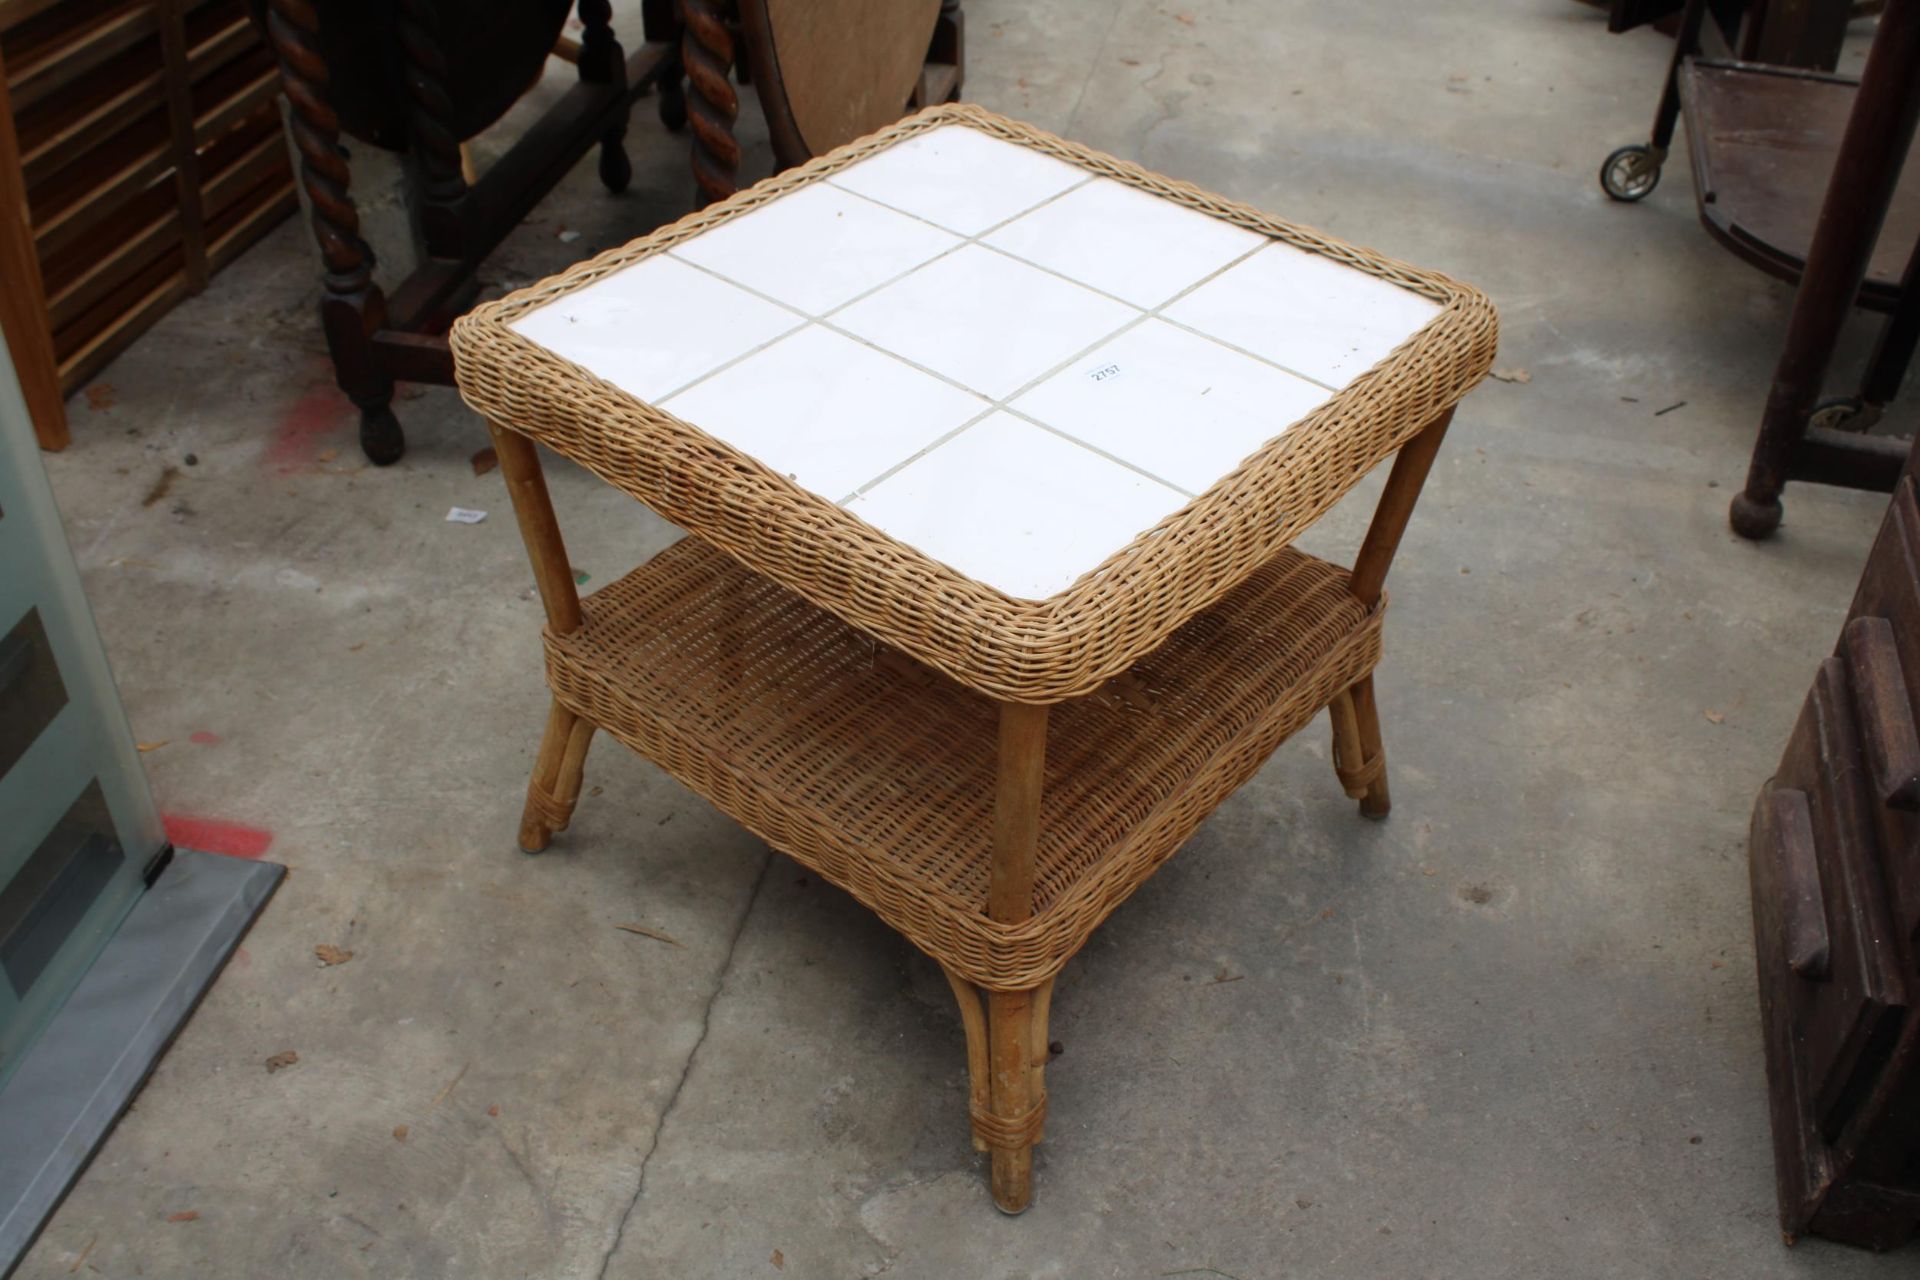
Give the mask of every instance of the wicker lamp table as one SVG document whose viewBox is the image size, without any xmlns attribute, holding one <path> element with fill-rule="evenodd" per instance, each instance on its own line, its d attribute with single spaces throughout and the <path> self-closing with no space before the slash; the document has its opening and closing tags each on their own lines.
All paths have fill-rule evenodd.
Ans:
<svg viewBox="0 0 1920 1280">
<path fill-rule="evenodd" d="M 1287 737 L 1330 706 L 1338 777 L 1366 814 L 1384 815 L 1389 796 L 1371 673 L 1380 656 L 1384 577 L 1456 402 L 1489 368 L 1498 322 L 1483 294 L 967 105 L 932 108 L 462 318 L 451 334 L 462 395 L 489 420 L 545 607 L 550 712 L 519 829 L 522 848 L 538 852 L 570 820 L 591 735 L 603 728 L 787 854 L 843 888 L 942 965 L 959 1000 L 967 1037 L 975 1146 L 990 1151 L 995 1203 L 1013 1213 L 1029 1203 L 1032 1145 L 1043 1137 L 1048 1006 L 1054 977 L 1100 923 Z M 538 440 L 692 534 L 612 585 L 579 599 L 535 451 Z M 1289 543 L 1378 462 L 1398 455 L 1352 571 L 1297 552 Z"/>
</svg>

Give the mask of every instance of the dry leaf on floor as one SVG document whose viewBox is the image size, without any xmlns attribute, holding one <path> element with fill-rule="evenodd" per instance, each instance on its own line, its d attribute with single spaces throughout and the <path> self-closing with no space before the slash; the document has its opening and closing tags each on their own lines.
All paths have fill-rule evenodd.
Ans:
<svg viewBox="0 0 1920 1280">
<path fill-rule="evenodd" d="M 317 461 L 324 463 L 329 463 L 337 458 L 339 451 L 334 448 L 328 448 L 320 451 L 316 456 Z"/>
<path fill-rule="evenodd" d="M 457 1087 L 471 1065 L 470 1061 L 463 1065 L 453 1078 L 432 1101 L 429 1110 L 436 1109 Z"/>
<path fill-rule="evenodd" d="M 116 404 L 117 396 L 114 386 L 107 383 L 98 383 L 86 388 L 85 395 L 90 411 L 103 411 L 111 408 Z"/>
<path fill-rule="evenodd" d="M 489 1107 L 487 1113 L 489 1117 L 498 1117 L 500 1113 L 500 1108 L 498 1103 Z"/>
<path fill-rule="evenodd" d="M 471 457 L 470 461 L 474 476 L 482 476 L 494 470 L 498 464 L 497 451 L 490 446 L 475 452 Z"/>
<path fill-rule="evenodd" d="M 292 1050 L 286 1050 L 271 1056 L 265 1060 L 265 1067 L 270 1074 L 295 1064 L 299 1061 L 297 1052 Z"/>
<path fill-rule="evenodd" d="M 187 1210 L 170 1214 L 166 1220 L 171 1223 L 182 1223 L 196 1221 L 200 1216 L 197 1210 Z"/>
<path fill-rule="evenodd" d="M 401 1142 L 406 1142 L 410 1127 L 405 1124 L 395 1126 L 392 1132 L 394 1139 Z"/>
<path fill-rule="evenodd" d="M 344 964 L 353 958 L 354 952 L 336 947 L 329 944 L 320 944 L 313 949 L 321 967 L 330 967 Z"/>
<path fill-rule="evenodd" d="M 770 1261 L 776 1269 L 784 1269 L 784 1256 L 782 1250 L 774 1249 L 770 1257 Z"/>
<path fill-rule="evenodd" d="M 1531 374 L 1527 369 L 1519 367 L 1502 368 L 1491 369 L 1490 376 L 1500 382 L 1525 384 L 1531 382 Z"/>
<path fill-rule="evenodd" d="M 178 467 L 166 466 L 161 472 L 141 502 L 143 508 L 153 507 L 167 496 L 180 473 Z"/>
<path fill-rule="evenodd" d="M 684 949 L 684 945 L 668 934 L 634 923 L 623 923 L 613 926 L 617 929 L 654 939 Z"/>
<path fill-rule="evenodd" d="M 1194 26 L 1196 23 L 1196 18 L 1194 14 L 1186 12 L 1183 12 L 1172 15 L 1176 21 L 1188 26 Z"/>
<path fill-rule="evenodd" d="M 1706 719 L 1716 725 L 1724 723 L 1725 717 L 1723 713 L 1711 708 L 1707 708 L 1703 710 L 1703 714 Z"/>
<path fill-rule="evenodd" d="M 170 740 L 160 740 L 158 741 L 137 743 L 137 750 L 142 753 L 146 753 L 159 749 L 169 744 Z"/>
</svg>

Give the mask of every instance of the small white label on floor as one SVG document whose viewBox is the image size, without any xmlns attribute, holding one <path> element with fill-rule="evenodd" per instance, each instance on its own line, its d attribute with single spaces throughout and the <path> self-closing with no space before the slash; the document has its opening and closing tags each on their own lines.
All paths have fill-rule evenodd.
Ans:
<svg viewBox="0 0 1920 1280">
<path fill-rule="evenodd" d="M 446 517 L 447 522 L 467 524 L 477 524 L 485 520 L 488 512 L 481 510 L 468 509 L 455 506 L 450 509 Z"/>
<path fill-rule="evenodd" d="M 1087 376 L 1095 382 L 1105 381 L 1118 376 L 1121 371 L 1117 363 L 1109 363 L 1089 372 Z"/>
</svg>

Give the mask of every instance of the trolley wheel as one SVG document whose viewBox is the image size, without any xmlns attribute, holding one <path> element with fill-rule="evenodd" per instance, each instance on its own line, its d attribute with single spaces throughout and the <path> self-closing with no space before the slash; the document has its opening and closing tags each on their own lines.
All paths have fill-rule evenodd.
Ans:
<svg viewBox="0 0 1920 1280">
<path fill-rule="evenodd" d="M 1867 431 L 1879 421 L 1881 412 L 1878 406 L 1868 405 L 1856 396 L 1827 397 L 1818 402 L 1809 415 L 1809 426 L 1844 432 L 1860 433 Z"/>
<path fill-rule="evenodd" d="M 1611 199 L 1623 202 L 1635 202 L 1643 199 L 1655 189 L 1661 176 L 1661 160 L 1655 156 L 1653 148 L 1646 144 L 1631 144 L 1615 149 L 1604 161 L 1599 176 L 1601 187 Z"/>
</svg>

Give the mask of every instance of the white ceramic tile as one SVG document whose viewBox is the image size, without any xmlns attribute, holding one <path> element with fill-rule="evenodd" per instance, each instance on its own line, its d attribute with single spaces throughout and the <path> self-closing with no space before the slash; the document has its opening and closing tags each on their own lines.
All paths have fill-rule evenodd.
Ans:
<svg viewBox="0 0 1920 1280">
<path fill-rule="evenodd" d="M 835 503 L 986 409 L 988 403 L 870 347 L 812 325 L 731 366 L 666 401 L 662 407 Z"/>
<path fill-rule="evenodd" d="M 512 329 L 641 399 L 652 402 L 730 360 L 804 323 L 803 318 L 669 256 L 655 255 L 546 305 L 514 321 Z"/>
<path fill-rule="evenodd" d="M 832 176 L 830 182 L 964 235 L 975 235 L 1089 178 L 1086 171 L 1033 150 L 997 139 L 967 126 L 948 125 L 908 138 Z"/>
<path fill-rule="evenodd" d="M 1337 388 L 1366 371 L 1440 312 L 1440 305 L 1374 276 L 1284 244 L 1273 243 L 1166 308 L 1162 314 Z"/>
<path fill-rule="evenodd" d="M 1009 406 L 1194 494 L 1202 493 L 1255 450 L 1333 395 L 1325 388 L 1154 318 L 1130 330 L 1011 402 Z"/>
<path fill-rule="evenodd" d="M 1145 308 L 1154 307 L 1268 241 L 1260 235 L 1103 177 L 1027 213 L 983 238 L 986 243 Z"/>
<path fill-rule="evenodd" d="M 1003 397 L 1136 317 L 1141 313 L 1075 284 L 975 245 L 969 245 L 854 303 L 831 317 L 832 322 L 887 350 L 896 352 L 990 397 Z"/>
<path fill-rule="evenodd" d="M 959 244 L 959 237 L 919 220 L 825 184 L 814 184 L 790 193 L 754 211 L 714 227 L 673 250 L 674 254 L 812 315 L 821 314 Z"/>
<path fill-rule="evenodd" d="M 1181 494 L 1063 438 L 1003 412 L 996 412 L 887 477 L 847 506 L 849 510 L 883 532 L 970 577 L 1017 598 L 1040 600 L 1054 596 L 1188 500 Z"/>
</svg>

